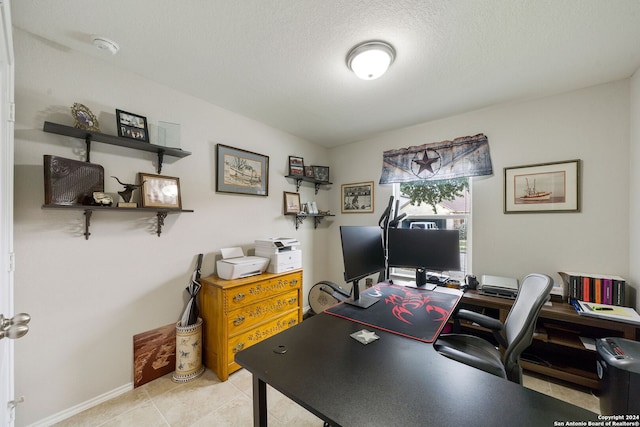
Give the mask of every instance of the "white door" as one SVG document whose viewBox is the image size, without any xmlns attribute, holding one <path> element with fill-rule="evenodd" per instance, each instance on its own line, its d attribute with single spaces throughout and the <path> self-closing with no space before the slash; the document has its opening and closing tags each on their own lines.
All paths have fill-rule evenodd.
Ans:
<svg viewBox="0 0 640 427">
<path fill-rule="evenodd" d="M 9 0 L 0 0 L 0 177 L 0 315 L 7 317 L 13 317 L 13 166 L 14 158 L 13 125 L 13 108 L 14 94 L 13 81 L 14 65 L 11 16 Z M 8 403 L 14 401 L 13 362 L 13 340 L 5 338 L 0 340 L 0 425 L 12 427 L 14 423 L 14 408 Z"/>
</svg>

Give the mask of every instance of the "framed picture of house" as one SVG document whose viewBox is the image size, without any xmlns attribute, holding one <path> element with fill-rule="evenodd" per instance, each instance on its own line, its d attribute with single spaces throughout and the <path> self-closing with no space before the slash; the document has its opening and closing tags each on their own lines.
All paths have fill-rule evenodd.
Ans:
<svg viewBox="0 0 640 427">
<path fill-rule="evenodd" d="M 346 184 L 341 185 L 341 213 L 372 213 L 374 210 L 374 185 L 373 180 L 369 182 L 365 182 Z"/>
<path fill-rule="evenodd" d="M 580 212 L 580 160 L 570 160 L 557 162 L 508 167 L 504 168 L 504 213 Z"/>
<path fill-rule="evenodd" d="M 264 196 L 268 196 L 269 164 L 269 157 L 264 155 L 220 144 L 217 144 L 217 152 L 216 191 L 220 192 Z"/>
</svg>

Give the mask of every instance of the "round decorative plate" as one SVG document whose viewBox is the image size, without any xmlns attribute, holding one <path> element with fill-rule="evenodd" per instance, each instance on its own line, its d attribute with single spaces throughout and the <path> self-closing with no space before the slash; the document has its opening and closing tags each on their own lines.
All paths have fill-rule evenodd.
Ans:
<svg viewBox="0 0 640 427">
<path fill-rule="evenodd" d="M 98 121 L 94 114 L 85 106 L 79 103 L 74 103 L 71 109 L 75 122 L 75 127 L 78 128 L 88 130 L 99 131 L 99 126 Z"/>
</svg>

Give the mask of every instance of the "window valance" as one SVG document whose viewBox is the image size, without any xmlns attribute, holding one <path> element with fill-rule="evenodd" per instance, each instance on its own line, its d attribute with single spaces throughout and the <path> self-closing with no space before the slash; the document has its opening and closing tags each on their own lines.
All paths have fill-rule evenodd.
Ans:
<svg viewBox="0 0 640 427">
<path fill-rule="evenodd" d="M 382 174 L 379 183 L 382 184 L 408 182 L 420 180 L 442 180 L 455 178 L 490 175 L 493 173 L 487 136 L 483 134 L 472 136 L 461 137 L 456 139 L 386 151 L 383 154 Z"/>
</svg>

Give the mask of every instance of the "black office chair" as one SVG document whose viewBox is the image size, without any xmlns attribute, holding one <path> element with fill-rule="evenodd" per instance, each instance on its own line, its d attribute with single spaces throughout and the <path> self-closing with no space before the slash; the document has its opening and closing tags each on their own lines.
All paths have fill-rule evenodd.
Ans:
<svg viewBox="0 0 640 427">
<path fill-rule="evenodd" d="M 499 349 L 487 340 L 476 336 L 464 334 L 448 334 L 440 336 L 434 344 L 437 351 L 447 357 L 517 383 L 521 385 L 522 371 L 519 362 L 521 353 L 531 344 L 537 318 L 542 307 L 549 297 L 553 284 L 551 277 L 541 274 L 529 274 L 523 279 L 516 299 L 503 325 L 500 321 L 473 311 L 461 309 L 455 315 L 457 319 L 469 320 L 491 330 L 500 346 L 505 349 L 502 355 Z"/>
</svg>

